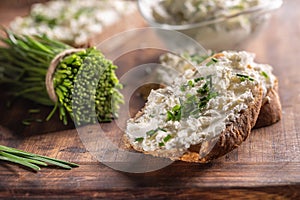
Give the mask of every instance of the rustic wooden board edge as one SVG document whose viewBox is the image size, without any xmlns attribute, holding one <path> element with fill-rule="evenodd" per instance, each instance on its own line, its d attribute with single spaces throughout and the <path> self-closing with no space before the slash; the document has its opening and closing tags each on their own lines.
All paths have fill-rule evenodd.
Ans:
<svg viewBox="0 0 300 200">
<path fill-rule="evenodd" d="M 238 187 L 234 188 L 203 188 L 199 189 L 193 188 L 178 188 L 177 190 L 171 189 L 163 189 L 161 188 L 157 189 L 149 188 L 135 189 L 123 190 L 117 189 L 97 190 L 75 191 L 77 190 L 67 191 L 58 191 L 54 190 L 40 191 L 35 191 L 37 192 L 23 190 L 13 191 L 8 191 L 0 192 L 0 200 L 3 196 L 5 199 L 45 199 L 45 195 L 49 199 L 117 199 L 140 199 L 193 199 L 197 198 L 206 199 L 227 199 L 225 198 L 234 199 L 300 199 L 300 185 L 291 185 L 287 187 L 285 186 L 273 187 L 251 188 Z"/>
</svg>

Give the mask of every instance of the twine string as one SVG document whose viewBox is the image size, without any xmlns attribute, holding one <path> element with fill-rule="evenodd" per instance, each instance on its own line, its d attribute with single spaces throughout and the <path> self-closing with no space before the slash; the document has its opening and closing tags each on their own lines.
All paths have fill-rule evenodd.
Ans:
<svg viewBox="0 0 300 200">
<path fill-rule="evenodd" d="M 57 67 L 64 57 L 65 57 L 73 53 L 79 52 L 84 50 L 86 49 L 68 49 L 64 51 L 63 51 L 55 56 L 52 60 L 49 66 L 46 74 L 45 81 L 46 89 L 50 99 L 55 103 L 57 102 L 57 95 L 56 95 L 54 86 L 53 81 L 54 74 Z"/>
</svg>

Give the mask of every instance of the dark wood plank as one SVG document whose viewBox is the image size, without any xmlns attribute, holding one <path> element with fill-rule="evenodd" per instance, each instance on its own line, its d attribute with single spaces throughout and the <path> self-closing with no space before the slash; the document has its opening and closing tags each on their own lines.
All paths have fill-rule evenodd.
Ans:
<svg viewBox="0 0 300 200">
<path fill-rule="evenodd" d="M 300 27 L 297 22 L 300 17 L 300 13 L 294 11 L 300 8 L 300 0 L 286 0 L 283 7 L 274 14 L 267 28 L 257 37 L 242 48 L 256 53 L 258 62 L 268 63 L 274 66 L 274 72 L 279 78 L 280 86 L 279 91 L 283 106 L 283 119 L 278 123 L 272 126 L 254 130 L 245 143 L 241 147 L 224 157 L 210 164 L 193 164 L 176 162 L 158 171 L 141 174 L 133 174 L 116 171 L 98 162 L 85 148 L 72 124 L 66 127 L 58 121 L 57 116 L 47 123 L 37 123 L 30 126 L 23 126 L 21 122 L 23 118 L 31 116 L 27 113 L 28 108 L 37 108 L 35 104 L 22 100 L 18 100 L 11 109 L 6 108 L 5 103 L 8 98 L 6 94 L 2 92 L 5 88 L 0 88 L 0 144 L 11 146 L 32 152 L 80 163 L 80 167 L 70 171 L 50 168 L 43 168 L 41 172 L 34 173 L 21 167 L 0 162 L 0 198 L 9 199 L 38 199 L 42 198 L 55 199 L 89 199 L 93 198 L 112 199 L 193 199 L 197 197 L 216 199 L 234 198 L 257 199 L 300 199 L 300 91 L 300 73 L 298 61 L 300 53 L 299 37 Z M 22 6 L 17 3 L 10 4 L 0 1 L 0 24 L 6 24 L 17 15 L 24 15 L 28 11 L 29 5 Z M 119 76 L 128 71 L 127 67 L 136 65 L 146 52 L 141 52 L 136 54 L 129 54 L 132 59 L 125 61 L 118 60 L 120 65 L 125 64 L 118 71 Z M 43 111 L 35 117 L 45 117 L 50 110 L 49 108 L 39 107 Z M 142 102 L 132 105 L 132 114 L 142 106 Z M 156 53 L 148 52 L 149 60 L 155 59 Z M 105 125 L 108 133 L 115 134 L 120 133 L 110 132 L 110 125 Z"/>
</svg>

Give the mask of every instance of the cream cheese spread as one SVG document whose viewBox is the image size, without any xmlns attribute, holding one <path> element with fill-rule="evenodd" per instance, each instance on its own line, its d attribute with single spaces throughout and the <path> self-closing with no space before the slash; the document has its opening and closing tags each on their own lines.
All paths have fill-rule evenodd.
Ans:
<svg viewBox="0 0 300 200">
<path fill-rule="evenodd" d="M 106 27 L 114 24 L 124 17 L 125 14 L 129 14 L 137 10 L 135 3 L 130 1 L 114 0 L 115 1 L 101 0 L 90 0 L 86 1 L 78 0 L 68 0 L 64 1 L 60 0 L 54 0 L 43 4 L 39 3 L 33 5 L 29 15 L 25 17 L 18 17 L 10 23 L 10 27 L 15 33 L 30 35 L 46 35 L 50 38 L 77 45 L 81 45 L 86 44 L 89 38 L 95 34 L 101 33 Z"/>
<path fill-rule="evenodd" d="M 206 48 L 217 50 L 231 49 L 241 42 L 245 43 L 246 39 L 254 33 L 261 29 L 267 20 L 269 15 L 265 13 L 247 13 L 249 10 L 258 8 L 258 7 L 266 9 L 273 3 L 269 0 L 187 0 L 183 1 L 177 0 L 163 0 L 152 7 L 152 19 L 157 23 L 171 25 L 190 25 L 183 29 L 175 28 L 173 29 L 183 32 L 197 41 Z"/>
<path fill-rule="evenodd" d="M 182 76 L 176 78 L 172 85 L 165 88 L 151 91 L 141 116 L 128 120 L 126 132 L 130 142 L 137 148 L 147 152 L 158 151 L 166 155 L 174 156 L 175 155 L 179 156 L 185 152 L 192 145 L 200 144 L 205 140 L 218 136 L 226 127 L 230 123 L 235 122 L 242 112 L 246 110 L 250 104 L 255 100 L 252 91 L 260 84 L 255 78 L 244 74 L 240 74 L 233 70 L 233 67 L 224 60 L 213 59 L 208 61 L 202 65 L 198 65 L 196 69 L 187 69 Z"/>
<path fill-rule="evenodd" d="M 239 73 L 253 77 L 256 80 L 262 85 L 263 89 L 264 96 L 266 96 L 268 90 L 274 87 L 274 85 L 276 78 L 273 73 L 273 67 L 267 64 L 260 64 L 255 61 L 255 54 L 249 52 L 243 51 L 223 51 L 220 53 L 213 55 L 213 57 L 217 57 L 219 65 L 222 65 L 232 69 L 237 73 Z M 173 81 L 178 74 L 182 74 L 189 70 L 194 69 L 194 65 L 201 65 L 205 60 L 208 56 L 193 55 L 183 54 L 182 56 L 178 56 L 173 54 L 167 53 L 168 54 L 163 54 L 160 58 L 161 65 L 165 67 L 161 68 L 158 68 L 156 72 L 157 72 L 159 80 L 163 83 L 167 85 L 171 85 Z"/>
<path fill-rule="evenodd" d="M 165 0 L 160 2 L 158 7 L 153 7 L 153 15 L 157 22 L 176 25 L 185 24 L 191 24 L 201 22 L 218 18 L 225 16 L 230 16 L 240 12 L 259 5 L 270 1 L 262 0 L 187 0 L 183 1 L 173 0 Z M 230 24 L 231 26 L 242 25 L 244 21 L 236 21 L 236 23 Z"/>
</svg>

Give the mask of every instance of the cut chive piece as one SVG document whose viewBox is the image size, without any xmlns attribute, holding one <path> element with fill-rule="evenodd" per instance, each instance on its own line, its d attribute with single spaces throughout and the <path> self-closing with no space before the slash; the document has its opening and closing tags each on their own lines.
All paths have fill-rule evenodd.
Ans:
<svg viewBox="0 0 300 200">
<path fill-rule="evenodd" d="M 146 132 L 146 135 L 150 137 L 154 136 L 159 130 L 165 132 L 166 132 L 166 130 L 159 127 L 157 128 Z"/>
<path fill-rule="evenodd" d="M 213 62 L 217 63 L 219 61 L 217 59 L 213 57 L 212 60 Z"/>
<path fill-rule="evenodd" d="M 253 81 L 255 80 L 247 75 L 239 74 L 235 74 L 239 77 L 240 77 L 241 82 L 242 81 L 245 81 L 247 79 L 251 81 Z"/>
<path fill-rule="evenodd" d="M 163 142 L 160 142 L 159 145 L 161 147 L 165 145 Z"/>
<path fill-rule="evenodd" d="M 198 77 L 200 78 L 195 78 L 194 80 L 196 83 L 202 80 L 204 80 L 204 77 Z"/>
<path fill-rule="evenodd" d="M 186 85 L 181 85 L 180 88 L 181 91 L 184 92 L 186 91 Z"/>
<path fill-rule="evenodd" d="M 29 108 L 28 113 L 32 114 L 35 113 L 39 113 L 40 111 L 40 109 L 30 109 Z"/>
<path fill-rule="evenodd" d="M 172 137 L 169 133 L 163 140 L 164 142 L 168 142 Z"/>
<path fill-rule="evenodd" d="M 147 135 L 151 137 L 152 136 L 157 132 L 157 129 L 152 129 L 154 130 L 147 131 L 146 134 Z"/>
<path fill-rule="evenodd" d="M 268 74 L 266 72 L 262 71 L 261 74 L 262 75 L 267 79 L 269 78 Z"/>
<path fill-rule="evenodd" d="M 190 87 L 194 87 L 194 84 L 192 80 L 190 80 L 189 79 L 188 84 Z"/>
<path fill-rule="evenodd" d="M 218 62 L 219 61 L 215 58 L 213 58 L 205 65 L 208 66 L 209 66 Z"/>
<path fill-rule="evenodd" d="M 175 118 L 172 112 L 168 111 L 167 112 L 167 121 L 173 120 Z"/>
<path fill-rule="evenodd" d="M 138 137 L 140 138 L 135 138 L 135 142 L 141 142 L 145 139 L 142 137 Z"/>
<path fill-rule="evenodd" d="M 169 120 L 176 121 L 180 121 L 181 117 L 181 106 L 179 104 L 175 105 L 172 109 L 172 113 L 171 111 L 167 111 L 167 121 L 171 121 Z"/>
</svg>

